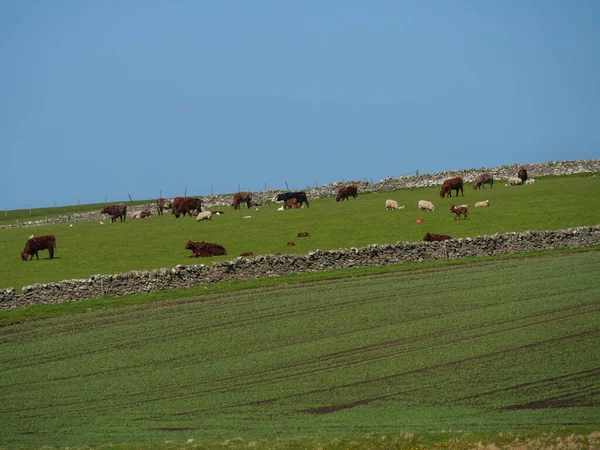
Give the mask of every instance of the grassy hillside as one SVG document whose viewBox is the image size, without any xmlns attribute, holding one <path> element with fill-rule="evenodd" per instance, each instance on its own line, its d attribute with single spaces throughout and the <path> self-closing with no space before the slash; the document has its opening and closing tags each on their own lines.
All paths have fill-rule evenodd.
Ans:
<svg viewBox="0 0 600 450">
<path fill-rule="evenodd" d="M 143 220 L 128 220 L 124 223 L 100 225 L 99 221 L 81 222 L 71 227 L 67 224 L 0 230 L 0 288 L 15 287 L 74 278 L 86 278 L 94 274 L 106 274 L 174 266 L 178 264 L 203 263 L 234 258 L 243 252 L 250 251 L 255 255 L 273 253 L 306 253 L 311 250 L 362 247 L 370 244 L 421 240 L 427 231 L 461 237 L 534 229 L 556 229 L 600 223 L 600 177 L 580 175 L 539 179 L 535 185 L 507 188 L 499 183 L 492 189 L 474 191 L 467 185 L 464 197 L 439 199 L 439 187 L 401 190 L 390 193 L 360 194 L 358 199 L 338 203 L 332 198 L 312 200 L 310 208 L 278 212 L 276 204 L 257 210 L 225 208 L 225 214 L 214 218 L 212 222 L 199 223 L 189 218 L 176 219 L 171 215 Z M 46 251 L 41 252 L 41 260 L 22 262 L 19 256 L 30 234 L 41 235 L 50 233 L 57 237 L 57 251 L 55 260 L 48 260 Z M 189 259 L 190 251 L 184 249 L 187 240 L 217 242 L 227 249 L 228 255 L 210 259 Z M 470 204 L 469 220 L 455 220 L 447 207 L 452 202 Z M 435 212 L 420 212 L 416 206 L 419 199 L 432 200 L 436 206 Z M 387 197 L 407 206 L 404 210 L 388 211 L 383 207 Z M 474 208 L 475 202 L 489 199 L 491 207 L 484 209 Z M 311 238 L 296 238 L 298 232 L 310 232 Z M 296 247 L 286 247 L 288 240 L 295 242 Z M 422 225 L 415 222 L 417 218 L 424 218 Z"/>
<path fill-rule="evenodd" d="M 521 430 L 541 429 L 547 432 L 589 432 L 599 429 L 600 321 L 600 252 L 594 251 L 551 257 L 490 261 L 303 284 L 281 283 L 259 289 L 204 295 L 182 301 L 167 301 L 103 310 L 84 310 L 80 313 L 0 327 L 0 447 L 74 446 L 124 443 L 149 444 L 199 442 L 242 438 L 248 445 L 253 439 L 303 436 L 345 447 L 341 436 L 358 436 L 371 446 L 374 436 L 403 434 L 412 448 L 417 443 L 406 436 L 462 431 L 518 436 Z M 274 440 L 264 448 L 278 448 Z"/>
</svg>

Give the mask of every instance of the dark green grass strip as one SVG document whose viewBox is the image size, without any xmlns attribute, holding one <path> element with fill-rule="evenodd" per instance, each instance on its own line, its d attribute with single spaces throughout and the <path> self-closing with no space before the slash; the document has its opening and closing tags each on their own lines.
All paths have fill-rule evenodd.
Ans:
<svg viewBox="0 0 600 450">
<path fill-rule="evenodd" d="M 357 277 L 265 286 L 226 292 L 214 292 L 191 298 L 160 300 L 105 309 L 86 310 L 0 327 L 0 416 L 2 444 L 9 447 L 73 446 L 110 444 L 160 444 L 167 440 L 180 443 L 223 441 L 229 439 L 292 439 L 304 436 L 331 441 L 342 436 L 426 434 L 448 430 L 493 433 L 533 429 L 594 432 L 600 425 L 598 410 L 600 359 L 597 349 L 600 343 L 600 252 L 590 251 L 551 257 L 512 259 L 372 274 Z"/>
</svg>

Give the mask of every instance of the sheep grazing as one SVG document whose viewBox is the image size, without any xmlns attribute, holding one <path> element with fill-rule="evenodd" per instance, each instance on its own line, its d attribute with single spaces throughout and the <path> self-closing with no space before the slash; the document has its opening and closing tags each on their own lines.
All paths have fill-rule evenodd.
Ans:
<svg viewBox="0 0 600 450">
<path fill-rule="evenodd" d="M 386 209 L 390 210 L 391 209 L 395 210 L 399 209 L 399 206 L 397 202 L 393 200 L 389 199 L 387 201 L 386 199 L 385 205 Z"/>
<path fill-rule="evenodd" d="M 486 201 L 476 202 L 475 207 L 488 207 L 489 205 L 489 200 L 484 200 Z"/>
<path fill-rule="evenodd" d="M 535 183 L 535 179 L 528 179 L 525 181 L 525 185 L 533 185 Z"/>
<path fill-rule="evenodd" d="M 454 213 L 455 215 L 455 220 L 461 216 L 462 214 L 464 219 L 467 219 L 468 211 L 467 207 L 459 206 L 458 207 L 453 204 L 449 204 L 449 211 Z"/>
<path fill-rule="evenodd" d="M 511 186 L 521 185 L 522 183 L 522 179 L 517 177 L 512 177 L 508 178 L 508 185 Z"/>
<path fill-rule="evenodd" d="M 436 241 L 441 241 L 453 239 L 451 237 L 447 235 L 437 234 L 427 232 L 423 239 L 423 241 L 433 242 Z"/>
<path fill-rule="evenodd" d="M 210 211 L 202 211 L 204 212 L 199 212 L 197 216 L 196 215 L 196 219 L 198 222 L 206 220 L 212 220 L 212 215 L 214 214 Z"/>
<path fill-rule="evenodd" d="M 435 211 L 435 207 L 432 202 L 424 200 L 420 200 L 418 203 L 418 206 L 419 210 Z"/>
</svg>

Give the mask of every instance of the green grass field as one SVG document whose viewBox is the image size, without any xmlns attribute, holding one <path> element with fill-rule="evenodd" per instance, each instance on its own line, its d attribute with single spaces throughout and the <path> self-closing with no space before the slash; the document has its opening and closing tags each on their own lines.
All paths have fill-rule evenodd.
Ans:
<svg viewBox="0 0 600 450">
<path fill-rule="evenodd" d="M 117 444 L 115 448 L 147 446 L 178 448 L 218 441 L 211 448 L 473 448 L 478 440 L 522 444 L 526 436 L 562 436 L 566 443 L 571 432 L 587 436 L 600 429 L 600 283 L 600 251 L 590 251 L 523 258 L 478 260 L 467 264 L 439 264 L 426 269 L 388 269 L 384 273 L 296 284 L 293 276 L 254 289 L 212 291 L 177 300 L 159 300 L 115 308 L 94 309 L 2 326 L 0 335 L 0 447 L 17 448 L 50 446 L 69 447 Z M 569 448 L 598 448 L 588 444 Z"/>
<path fill-rule="evenodd" d="M 539 178 L 535 185 L 506 188 L 500 182 L 492 189 L 474 191 L 467 184 L 464 197 L 439 199 L 439 187 L 401 190 L 390 193 L 362 194 L 354 201 L 336 203 L 333 198 L 313 199 L 310 208 L 278 212 L 276 204 L 254 210 L 225 208 L 226 213 L 209 222 L 200 223 L 188 218 L 175 219 L 171 214 L 144 220 L 129 220 L 125 223 L 99 225 L 99 221 L 80 222 L 71 227 L 66 224 L 0 230 L 0 288 L 16 287 L 19 291 L 24 285 L 88 277 L 95 274 L 109 274 L 174 266 L 178 264 L 204 263 L 235 258 L 242 252 L 251 251 L 254 255 L 281 253 L 306 253 L 311 250 L 362 247 L 376 243 L 394 243 L 398 241 L 420 241 L 427 231 L 462 237 L 513 231 L 556 229 L 600 223 L 600 178 L 587 175 Z M 57 250 L 55 260 L 49 260 L 47 251 L 41 252 L 41 260 L 24 262 L 19 258 L 27 239 L 32 233 L 37 236 L 51 233 L 57 237 Z M 191 252 L 184 249 L 187 240 L 217 242 L 227 249 L 229 255 L 213 258 L 188 259 Z M 452 202 L 470 204 L 469 220 L 454 220 L 447 206 Z M 432 200 L 436 206 L 436 212 L 420 212 L 416 206 L 419 199 Z M 386 211 L 383 204 L 388 197 L 407 207 L 404 211 Z M 474 208 L 475 202 L 489 199 L 491 206 L 486 209 Z M 99 210 L 102 205 L 83 205 L 82 210 Z M 51 209 L 36 211 L 36 218 L 43 218 Z M 311 238 L 296 238 L 297 232 L 310 232 Z M 286 247 L 288 241 L 296 242 L 296 247 Z M 416 218 L 424 218 L 423 224 L 416 224 Z M 77 211 L 76 207 L 69 207 L 70 214 Z"/>
</svg>

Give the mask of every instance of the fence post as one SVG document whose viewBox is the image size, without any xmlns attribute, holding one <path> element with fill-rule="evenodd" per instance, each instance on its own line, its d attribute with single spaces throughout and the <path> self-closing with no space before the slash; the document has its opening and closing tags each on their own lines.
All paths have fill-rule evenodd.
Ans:
<svg viewBox="0 0 600 450">
<path fill-rule="evenodd" d="M 185 187 L 184 190 L 184 197 L 187 197 L 187 187 Z"/>
<path fill-rule="evenodd" d="M 30 203 L 29 208 L 29 215 L 33 214 L 32 213 L 32 208 Z"/>
</svg>

